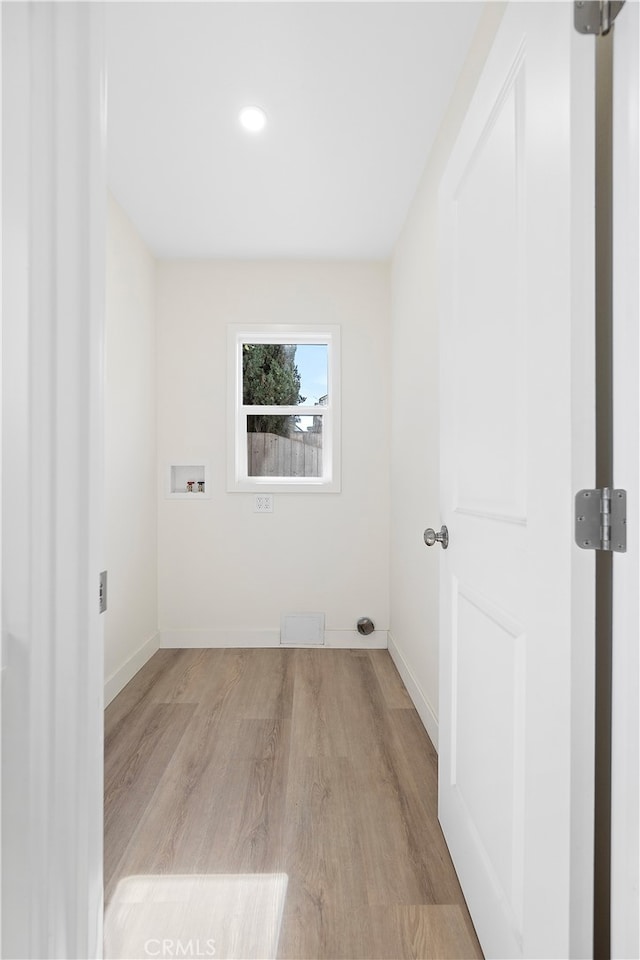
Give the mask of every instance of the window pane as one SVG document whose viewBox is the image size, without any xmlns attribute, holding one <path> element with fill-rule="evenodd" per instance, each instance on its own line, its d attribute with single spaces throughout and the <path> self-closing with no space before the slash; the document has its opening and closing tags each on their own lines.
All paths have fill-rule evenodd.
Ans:
<svg viewBox="0 0 640 960">
<path fill-rule="evenodd" d="M 247 416 L 247 443 L 248 477 L 304 477 L 319 478 L 323 476 L 322 463 L 322 416 L 297 417 L 279 416 Z"/>
<path fill-rule="evenodd" d="M 242 347 L 243 353 L 243 405 L 326 405 L 328 390 L 328 348 L 326 344 L 262 344 L 244 343 Z"/>
</svg>

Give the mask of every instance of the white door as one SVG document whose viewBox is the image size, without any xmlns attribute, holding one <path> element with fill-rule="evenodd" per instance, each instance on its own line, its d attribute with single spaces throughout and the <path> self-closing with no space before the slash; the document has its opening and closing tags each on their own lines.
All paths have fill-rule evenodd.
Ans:
<svg viewBox="0 0 640 960">
<path fill-rule="evenodd" d="M 573 494 L 593 484 L 593 40 L 574 32 L 572 3 L 516 3 L 508 7 L 445 173 L 441 190 L 442 271 L 441 366 L 441 519 L 449 528 L 450 546 L 441 555 L 440 818 L 486 957 L 589 957 L 591 945 L 593 653 L 594 555 L 574 546 Z"/>
<path fill-rule="evenodd" d="M 104 60 L 101 4 L 3 3 L 0 10 L 2 39 L 2 651 L 2 865 L 2 957 L 97 957 L 102 955 L 103 635 L 98 603 L 102 548 L 102 369 L 106 212 L 106 178 L 104 164 Z"/>
</svg>

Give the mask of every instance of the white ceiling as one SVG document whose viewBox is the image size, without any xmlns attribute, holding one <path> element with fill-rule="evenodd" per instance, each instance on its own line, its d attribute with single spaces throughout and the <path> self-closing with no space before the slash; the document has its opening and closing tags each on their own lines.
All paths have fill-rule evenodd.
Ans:
<svg viewBox="0 0 640 960">
<path fill-rule="evenodd" d="M 388 258 L 401 228 L 481 12 L 478 2 L 195 2 L 107 3 L 108 97 L 108 156 L 110 188 L 155 254 L 162 257 L 273 258 Z M 266 131 L 253 137 L 242 131 L 236 116 L 244 104 L 261 104 L 270 119 Z"/>
</svg>

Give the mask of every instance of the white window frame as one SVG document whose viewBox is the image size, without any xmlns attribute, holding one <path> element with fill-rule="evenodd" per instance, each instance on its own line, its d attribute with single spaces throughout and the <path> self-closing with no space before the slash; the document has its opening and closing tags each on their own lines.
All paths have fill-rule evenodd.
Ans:
<svg viewBox="0 0 640 960">
<path fill-rule="evenodd" d="M 318 493 L 334 493 L 340 491 L 340 330 L 338 325 L 321 325 L 305 326 L 263 323 L 246 325 L 228 324 L 228 401 L 227 492 Z M 242 401 L 242 346 L 247 343 L 284 344 L 319 344 L 327 346 L 328 371 L 328 397 L 326 405 L 272 406 L 245 406 Z M 317 478 L 287 477 L 248 477 L 246 416 L 257 413 L 271 415 L 323 416 L 323 475 Z"/>
</svg>

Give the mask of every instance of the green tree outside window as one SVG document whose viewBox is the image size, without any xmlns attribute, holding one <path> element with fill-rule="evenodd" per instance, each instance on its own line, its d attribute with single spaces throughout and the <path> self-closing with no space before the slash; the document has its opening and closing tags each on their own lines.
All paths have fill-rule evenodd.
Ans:
<svg viewBox="0 0 640 960">
<path fill-rule="evenodd" d="M 243 348 L 243 404 L 256 406 L 275 405 L 297 405 L 305 403 L 306 398 L 300 395 L 301 378 L 295 363 L 296 344 L 248 344 L 244 343 Z M 247 417 L 247 430 L 251 433 L 269 433 L 287 436 L 294 428 L 299 418 L 292 416 L 270 416 L 257 414 Z"/>
</svg>

